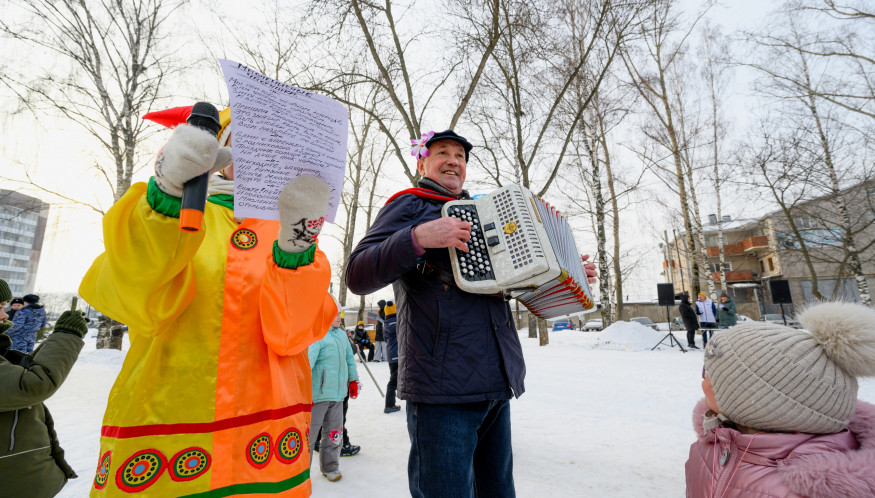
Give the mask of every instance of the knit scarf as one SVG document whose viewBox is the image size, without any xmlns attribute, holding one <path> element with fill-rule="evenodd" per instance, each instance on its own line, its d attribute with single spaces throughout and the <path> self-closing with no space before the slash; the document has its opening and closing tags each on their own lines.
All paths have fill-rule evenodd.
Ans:
<svg viewBox="0 0 875 498">
<path fill-rule="evenodd" d="M 219 194 L 234 195 L 234 184 L 233 180 L 228 180 L 216 175 L 212 175 L 209 180 L 208 196 Z"/>
<path fill-rule="evenodd" d="M 420 187 L 436 191 L 445 196 L 460 199 L 469 199 L 471 198 L 467 190 L 463 190 L 459 195 L 453 193 L 435 181 L 426 177 L 418 179 L 417 185 Z"/>
</svg>

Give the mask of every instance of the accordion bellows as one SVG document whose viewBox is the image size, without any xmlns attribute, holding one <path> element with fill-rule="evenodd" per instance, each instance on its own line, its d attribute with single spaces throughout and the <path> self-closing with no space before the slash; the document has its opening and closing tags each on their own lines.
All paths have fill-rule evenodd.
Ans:
<svg viewBox="0 0 875 498">
<path fill-rule="evenodd" d="M 447 202 L 443 208 L 443 216 L 452 216 L 472 223 L 472 235 L 467 253 L 450 247 L 454 278 L 458 287 L 464 291 L 481 294 L 502 294 L 514 296 L 538 317 L 546 319 L 588 311 L 594 309 L 592 297 L 570 227 L 566 219 L 552 206 L 523 187 L 512 184 L 475 199 Z"/>
</svg>

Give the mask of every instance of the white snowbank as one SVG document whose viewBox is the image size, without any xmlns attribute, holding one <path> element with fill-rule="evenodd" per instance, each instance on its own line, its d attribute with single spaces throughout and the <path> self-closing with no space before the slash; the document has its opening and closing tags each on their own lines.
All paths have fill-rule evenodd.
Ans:
<svg viewBox="0 0 875 498">
<path fill-rule="evenodd" d="M 636 322 L 632 322 L 621 321 L 613 324 L 602 331 L 599 335 L 597 349 L 605 349 L 627 351 L 645 351 L 650 350 L 659 342 L 661 338 L 665 337 L 665 333 L 656 331 L 651 328 Z M 663 349 L 669 341 L 667 341 L 657 349 Z"/>
<path fill-rule="evenodd" d="M 664 497 L 685 496 L 684 465 L 695 437 L 691 420 L 692 407 L 702 397 L 701 386 L 702 351 L 697 349 L 684 354 L 676 348 L 648 351 L 664 334 L 639 325 L 622 322 L 599 334 L 572 331 L 550 332 L 550 345 L 540 348 L 538 339 L 529 339 L 526 329 L 520 331 L 527 369 L 525 394 L 511 402 L 515 486 L 519 497 Z M 312 466 L 313 497 L 345 498 L 409 496 L 406 468 L 410 444 L 406 427 L 405 402 L 400 413 L 383 414 L 383 401 L 361 364 L 356 364 L 365 389 L 350 404 L 347 424 L 353 443 L 363 447 L 357 456 L 341 459 L 342 480 L 332 483 L 320 476 L 317 463 Z M 99 432 L 110 388 L 121 366 L 124 353 L 94 350 L 94 339 L 89 337 L 80 358 L 61 389 L 48 400 L 67 459 L 80 477 L 70 481 L 58 496 L 79 498 L 89 495 L 99 457 Z M 875 403 L 875 379 L 860 380 L 859 398 Z M 388 363 L 368 363 L 383 390 L 389 378 Z"/>
</svg>

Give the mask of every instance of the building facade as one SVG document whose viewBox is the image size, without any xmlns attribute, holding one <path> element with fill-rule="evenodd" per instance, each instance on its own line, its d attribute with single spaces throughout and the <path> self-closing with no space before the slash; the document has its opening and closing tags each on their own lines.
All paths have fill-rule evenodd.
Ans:
<svg viewBox="0 0 875 498">
<path fill-rule="evenodd" d="M 14 296 L 18 297 L 33 292 L 48 219 L 49 205 L 39 199 L 13 191 L 0 189 L 0 277 L 7 281 Z"/>
<path fill-rule="evenodd" d="M 738 302 L 759 302 L 764 312 L 775 312 L 774 307 L 767 305 L 771 301 L 768 280 L 783 279 L 788 281 L 794 306 L 799 307 L 824 299 L 861 302 L 861 298 L 849 255 L 855 254 L 861 263 L 863 278 L 871 290 L 875 284 L 875 185 L 864 182 L 841 192 L 850 222 L 850 231 L 842 229 L 841 212 L 829 197 L 821 197 L 792 207 L 788 212 L 777 211 L 756 219 L 732 220 L 725 216 L 722 221 L 723 240 L 718 240 L 717 219 L 712 215 L 703 227 L 709 268 L 707 275 L 714 280 L 717 292 L 721 292 L 719 248 L 723 246 L 728 293 Z M 663 265 L 667 281 L 674 282 L 676 292 L 692 292 L 691 269 L 684 234 L 680 234 L 665 247 Z M 699 277 L 699 288 L 707 293 L 707 280 Z M 853 235 L 855 252 L 851 250 L 848 234 Z"/>
</svg>

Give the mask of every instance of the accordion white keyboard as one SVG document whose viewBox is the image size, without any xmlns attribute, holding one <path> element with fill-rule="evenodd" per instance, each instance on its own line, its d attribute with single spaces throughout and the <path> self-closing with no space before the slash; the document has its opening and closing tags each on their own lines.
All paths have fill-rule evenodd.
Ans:
<svg viewBox="0 0 875 498">
<path fill-rule="evenodd" d="M 454 278 L 458 287 L 464 291 L 481 294 L 515 292 L 521 295 L 520 300 L 540 316 L 547 318 L 558 312 L 585 311 L 593 307 L 586 282 L 570 229 L 564 218 L 551 206 L 522 187 L 513 184 L 475 199 L 446 202 L 442 211 L 444 216 L 451 216 L 471 223 L 471 238 L 468 242 L 468 252 L 450 248 Z"/>
</svg>

